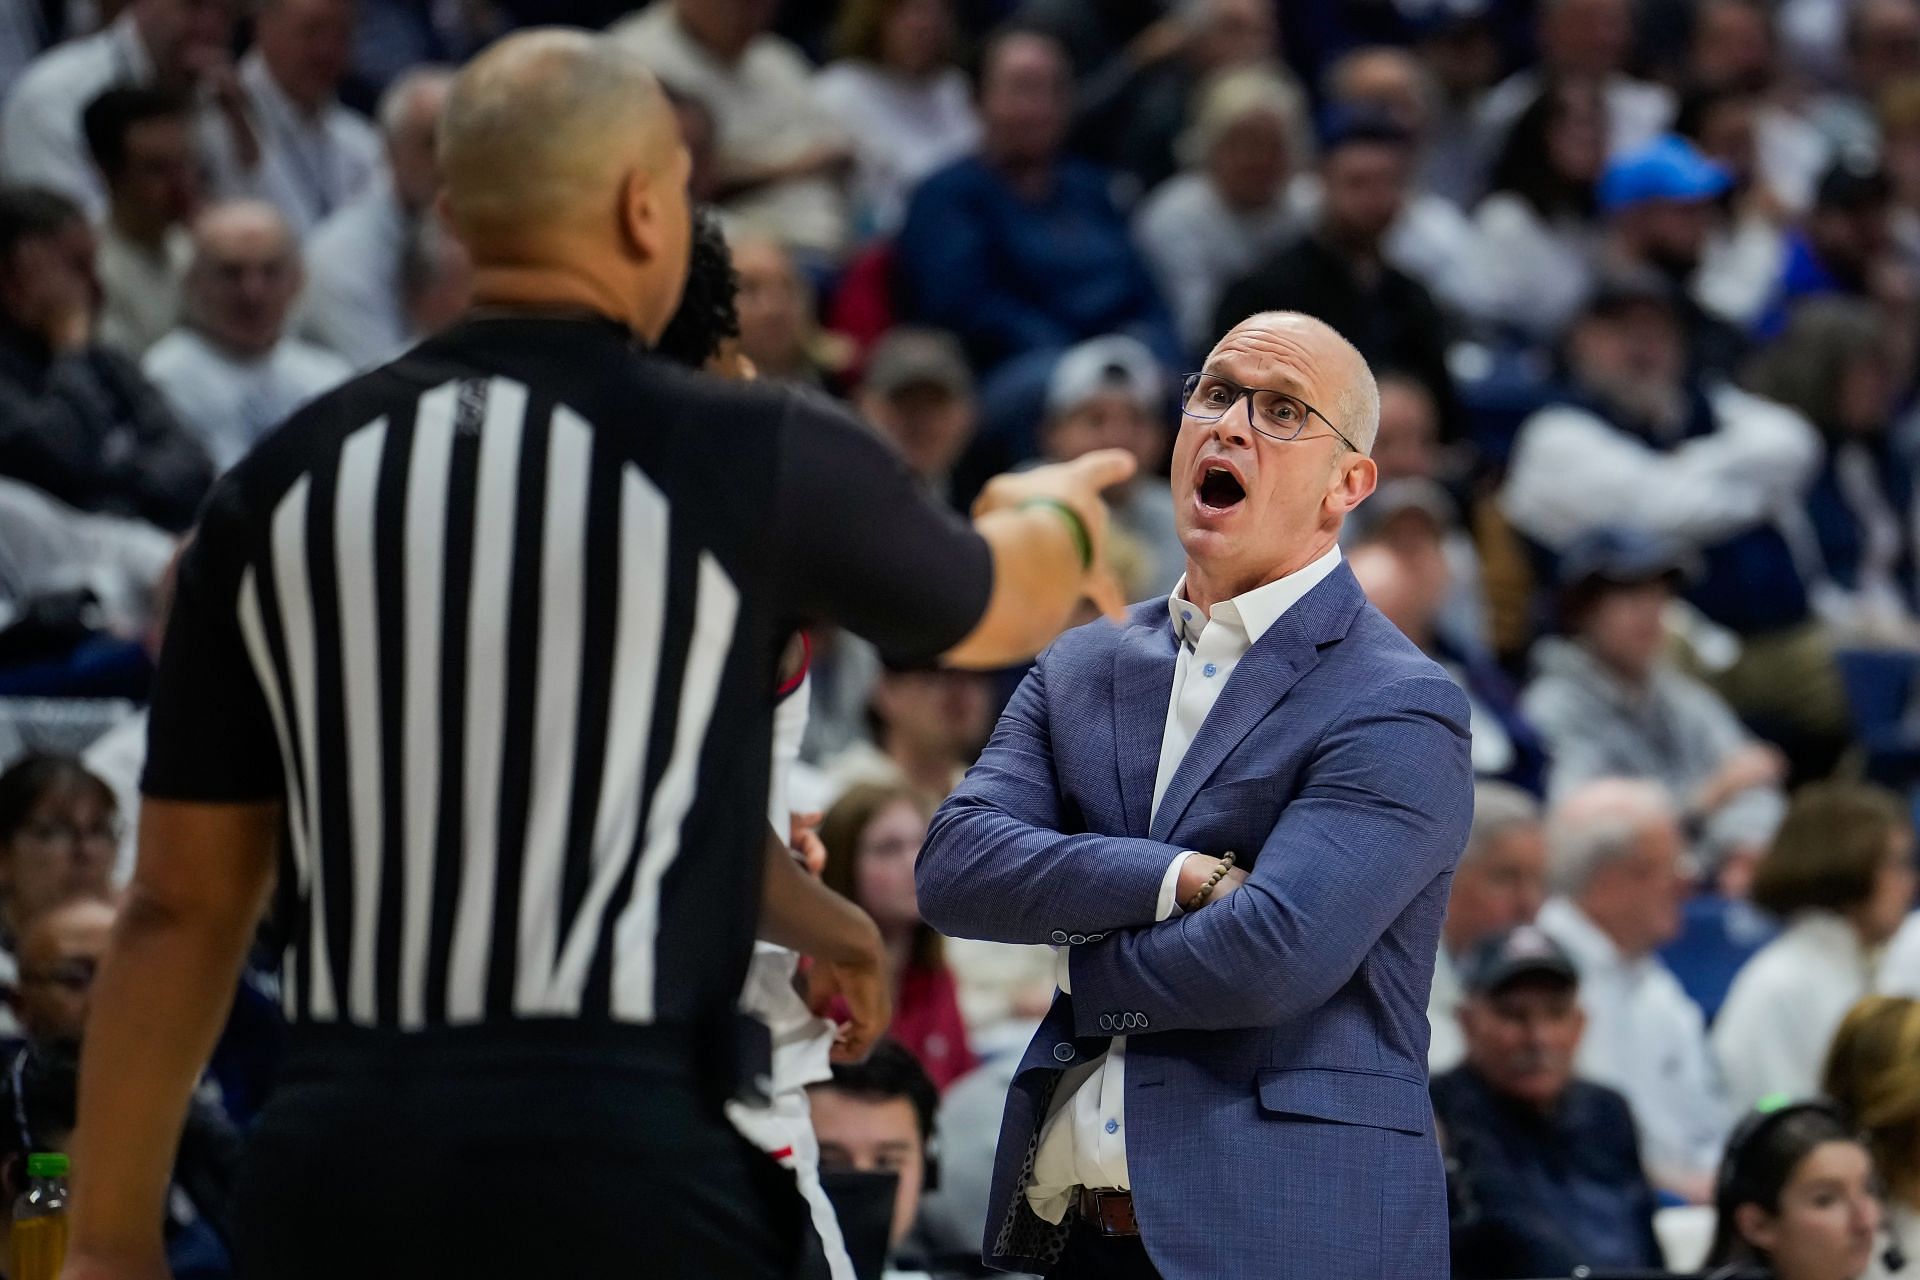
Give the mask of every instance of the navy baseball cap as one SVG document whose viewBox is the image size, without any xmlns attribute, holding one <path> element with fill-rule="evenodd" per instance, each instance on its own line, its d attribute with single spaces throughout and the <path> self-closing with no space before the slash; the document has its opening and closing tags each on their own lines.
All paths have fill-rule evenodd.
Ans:
<svg viewBox="0 0 1920 1280">
<path fill-rule="evenodd" d="M 1610 214 L 1650 200 L 1699 201 L 1718 197 L 1730 188 L 1733 177 L 1724 167 L 1702 154 L 1691 142 L 1677 135 L 1666 134 L 1610 161 L 1600 181 L 1597 194 L 1602 211 Z"/>
<path fill-rule="evenodd" d="M 1492 995 L 1523 979 L 1548 979 L 1572 988 L 1578 984 L 1578 971 L 1565 950 L 1536 925 L 1522 925 L 1487 939 L 1470 951 L 1461 975 L 1464 988 L 1471 995 Z"/>
<path fill-rule="evenodd" d="M 1595 581 L 1622 586 L 1634 586 L 1665 578 L 1671 580 L 1677 588 L 1698 574 L 1697 560 L 1687 549 L 1665 538 L 1626 526 L 1610 526 L 1583 535 L 1563 551 L 1559 559 L 1559 583 L 1568 589 Z"/>
</svg>

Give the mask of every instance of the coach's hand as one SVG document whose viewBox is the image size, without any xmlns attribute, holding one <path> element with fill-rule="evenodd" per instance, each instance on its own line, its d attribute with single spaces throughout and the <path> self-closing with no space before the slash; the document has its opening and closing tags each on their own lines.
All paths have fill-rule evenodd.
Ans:
<svg viewBox="0 0 1920 1280">
<path fill-rule="evenodd" d="M 861 1062 L 886 1030 L 891 1016 L 891 996 L 884 950 L 877 944 L 873 954 L 860 960 L 838 962 L 815 959 L 808 975 L 808 1004 L 815 1014 L 826 1017 L 836 997 L 843 1003 L 848 1018 L 838 1027 L 830 1058 L 835 1063 Z"/>
</svg>

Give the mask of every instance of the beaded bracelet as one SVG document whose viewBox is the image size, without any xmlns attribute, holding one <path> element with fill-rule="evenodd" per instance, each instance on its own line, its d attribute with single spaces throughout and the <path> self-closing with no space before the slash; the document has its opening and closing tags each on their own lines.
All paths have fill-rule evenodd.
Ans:
<svg viewBox="0 0 1920 1280">
<path fill-rule="evenodd" d="M 1217 886 L 1234 866 L 1238 855 L 1229 850 L 1220 860 L 1216 868 L 1208 880 L 1192 897 L 1184 909 L 1189 912 L 1197 910 L 1206 903 Z"/>
</svg>

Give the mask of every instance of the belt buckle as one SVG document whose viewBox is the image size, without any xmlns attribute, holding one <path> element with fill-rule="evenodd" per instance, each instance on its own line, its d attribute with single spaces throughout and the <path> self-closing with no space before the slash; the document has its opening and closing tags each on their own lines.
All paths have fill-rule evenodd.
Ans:
<svg viewBox="0 0 1920 1280">
<path fill-rule="evenodd" d="M 1130 1190 L 1120 1189 L 1100 1190 L 1091 1188 L 1087 1193 L 1092 1202 L 1090 1217 L 1094 1226 L 1101 1235 L 1111 1237 L 1137 1237 L 1139 1233 Z"/>
</svg>

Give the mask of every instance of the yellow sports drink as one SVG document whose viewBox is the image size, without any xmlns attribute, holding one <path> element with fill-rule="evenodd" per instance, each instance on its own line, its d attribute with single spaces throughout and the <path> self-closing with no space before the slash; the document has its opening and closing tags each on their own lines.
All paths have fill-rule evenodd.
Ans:
<svg viewBox="0 0 1920 1280">
<path fill-rule="evenodd" d="M 28 1156 L 29 1187 L 15 1200 L 12 1212 L 12 1226 L 8 1280 L 57 1280 L 66 1255 L 69 1231 L 67 1179 L 69 1160 L 64 1154 L 42 1153 Z"/>
</svg>

